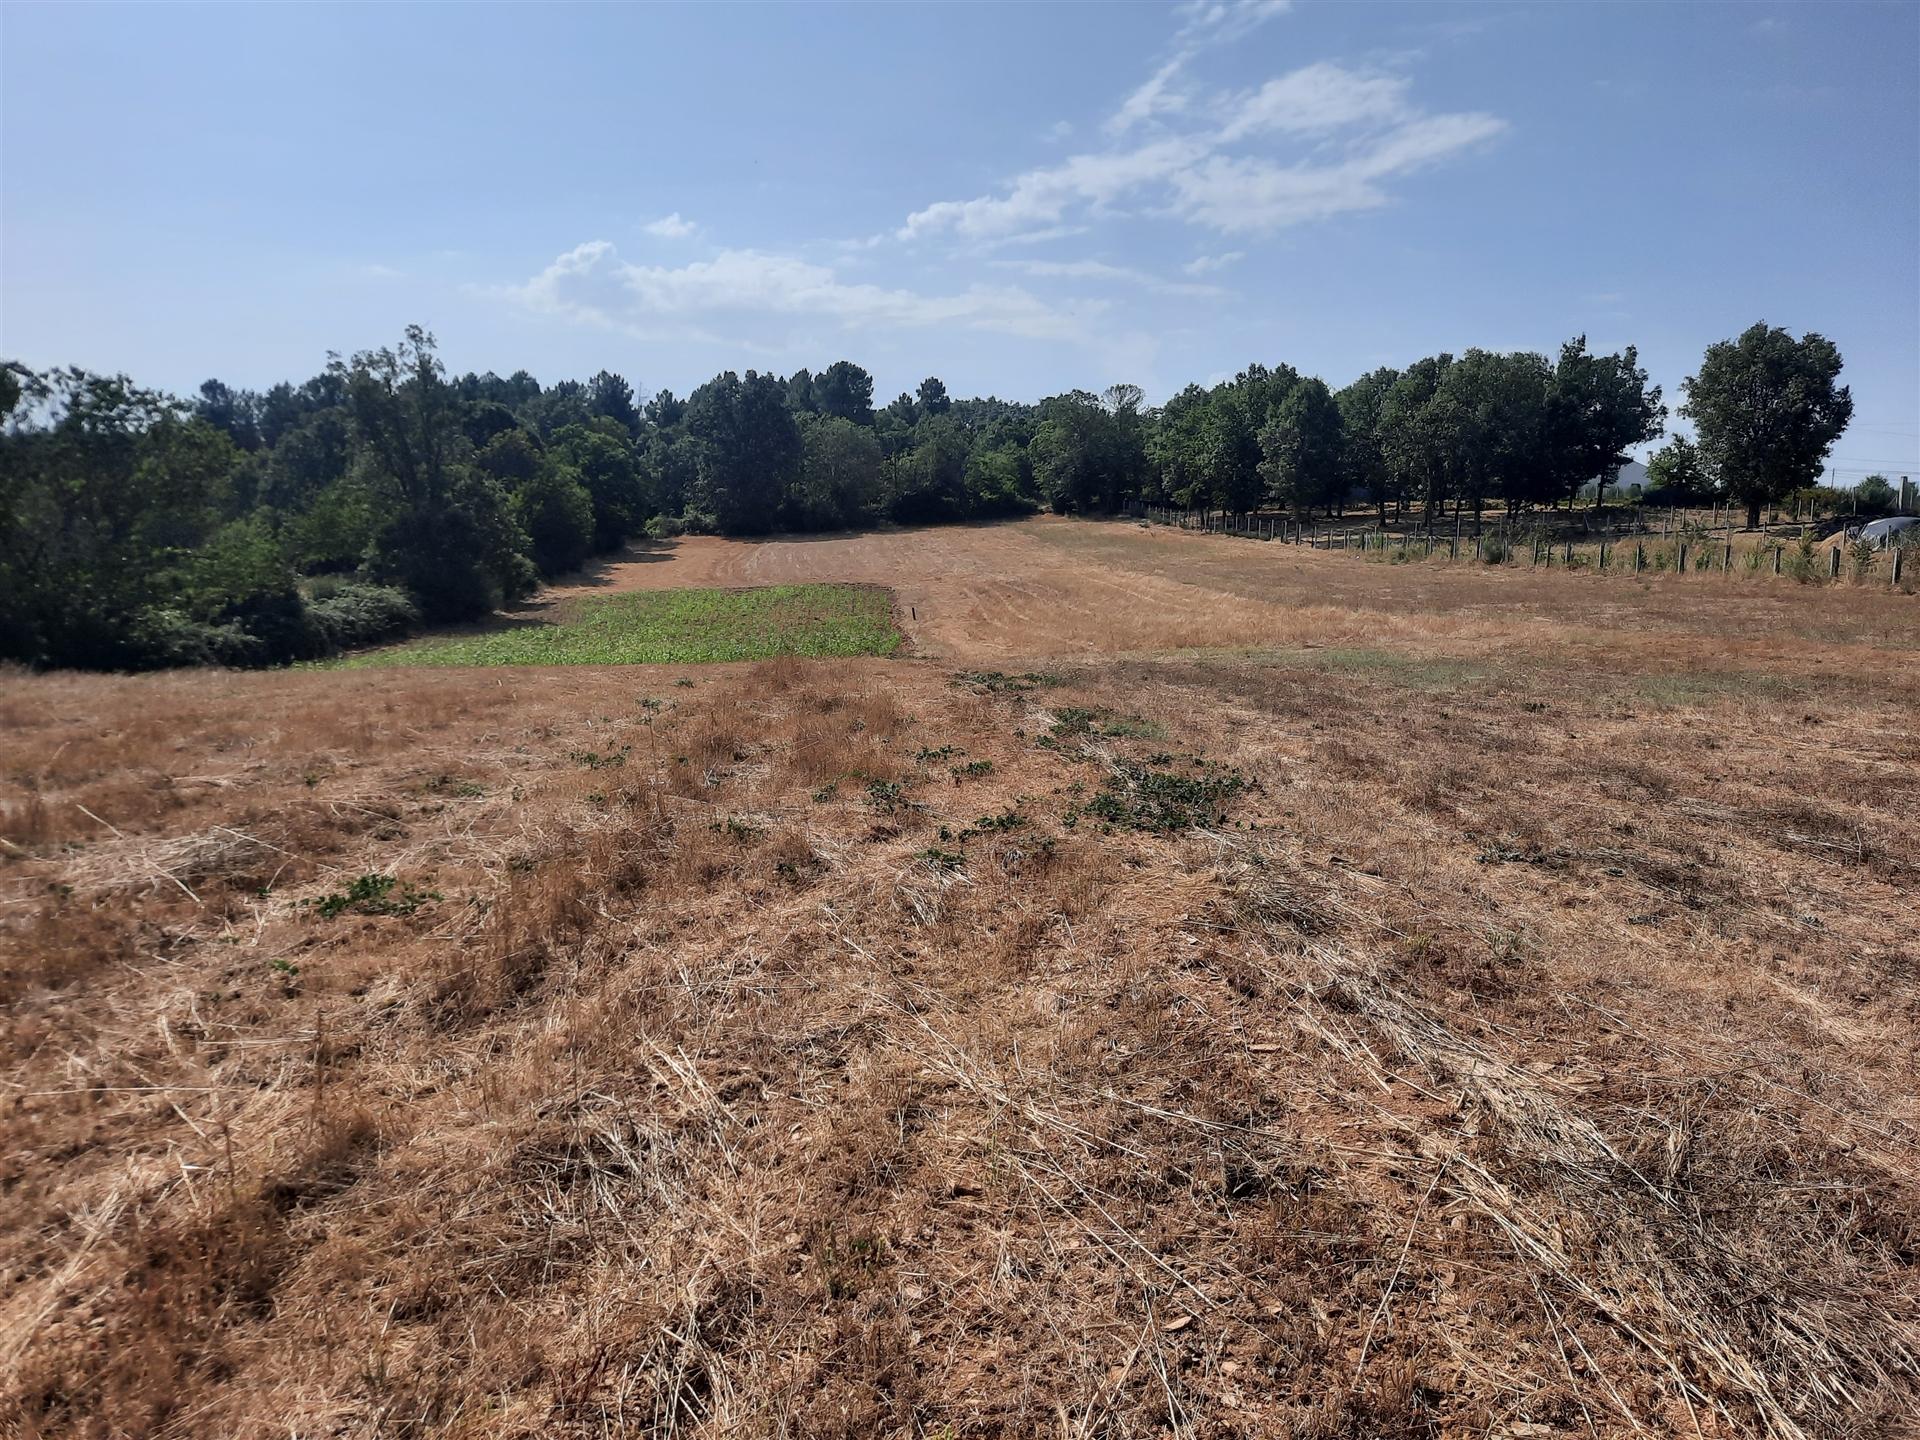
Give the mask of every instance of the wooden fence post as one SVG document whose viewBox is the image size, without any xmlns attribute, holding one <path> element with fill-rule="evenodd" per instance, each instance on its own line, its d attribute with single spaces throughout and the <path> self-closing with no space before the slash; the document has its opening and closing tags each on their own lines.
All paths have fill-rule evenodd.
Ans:
<svg viewBox="0 0 1920 1440">
<path fill-rule="evenodd" d="M 1602 539 L 1599 549 L 1598 568 L 1601 573 L 1606 572 L 1608 557 L 1608 545 L 1605 539 Z"/>
<path fill-rule="evenodd" d="M 1636 539 L 1634 549 L 1634 556 L 1633 573 L 1637 575 L 1642 572 L 1644 564 L 1644 547 L 1642 542 Z"/>
<path fill-rule="evenodd" d="M 1897 588 L 1901 580 L 1904 556 L 1908 547 L 1904 545 L 1898 545 L 1893 548 L 1892 573 L 1892 585 Z"/>
<path fill-rule="evenodd" d="M 1773 574 L 1778 577 L 1782 572 L 1782 566 L 1783 546 L 1775 545 L 1773 553 Z"/>
<path fill-rule="evenodd" d="M 1830 551 L 1829 578 L 1837 579 L 1840 573 L 1841 561 L 1840 547 L 1837 543 Z"/>
<path fill-rule="evenodd" d="M 1727 573 L 1731 572 L 1733 553 L 1733 545 L 1729 542 L 1725 544 L 1723 559 L 1723 571 Z"/>
<path fill-rule="evenodd" d="M 1688 545 L 1684 540 L 1679 543 L 1677 555 L 1676 571 L 1680 574 L 1685 574 Z"/>
</svg>

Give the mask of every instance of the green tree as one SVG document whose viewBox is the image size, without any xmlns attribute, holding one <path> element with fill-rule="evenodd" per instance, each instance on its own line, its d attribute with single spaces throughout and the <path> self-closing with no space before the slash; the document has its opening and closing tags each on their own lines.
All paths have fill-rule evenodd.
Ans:
<svg viewBox="0 0 1920 1440">
<path fill-rule="evenodd" d="M 1287 509 L 1298 520 L 1304 509 L 1329 498 L 1342 478 L 1344 436 L 1340 408 L 1325 383 L 1316 377 L 1294 384 L 1259 431 L 1260 456 L 1259 471 L 1266 484 L 1266 499 Z"/>
<path fill-rule="evenodd" d="M 1876 474 L 1868 477 L 1854 488 L 1854 502 L 1859 513 L 1867 515 L 1879 515 L 1893 510 L 1898 500 L 1898 494 L 1892 482 L 1883 475 Z"/>
<path fill-rule="evenodd" d="M 1444 353 L 1412 363 L 1393 384 L 1382 401 L 1377 429 L 1384 462 L 1392 476 L 1392 488 L 1403 501 L 1417 499 L 1429 524 L 1447 490 L 1455 437 L 1446 406 L 1434 404 L 1454 357 Z"/>
<path fill-rule="evenodd" d="M 1698 449 L 1686 436 L 1674 435 L 1664 447 L 1650 458 L 1647 468 L 1649 485 L 1659 492 L 1661 502 L 1668 504 L 1687 504 L 1706 497 L 1712 488 Z"/>
<path fill-rule="evenodd" d="M 1380 417 L 1385 398 L 1401 372 L 1389 367 L 1381 367 L 1355 380 L 1336 394 L 1346 440 L 1345 455 L 1348 493 L 1363 491 L 1376 506 L 1381 525 L 1385 525 L 1387 501 L 1392 497 L 1392 473 L 1386 462 L 1380 438 Z"/>
<path fill-rule="evenodd" d="M 1602 488 L 1629 458 L 1629 449 L 1660 437 L 1666 417 L 1659 386 L 1649 386 L 1647 372 L 1638 365 L 1636 348 L 1629 346 L 1619 354 L 1600 356 L 1589 353 L 1584 335 L 1563 345 L 1548 397 L 1548 438 L 1571 511 L 1583 486 L 1596 481 Z M 1604 488 L 1597 490 L 1596 509 L 1604 502 Z"/>
<path fill-rule="evenodd" d="M 1796 341 L 1787 330 L 1760 322 L 1748 328 L 1737 340 L 1716 342 L 1707 349 L 1699 373 L 1683 382 L 1687 398 L 1681 413 L 1694 421 L 1703 460 L 1726 492 L 1746 505 L 1748 528 L 1759 526 L 1761 506 L 1812 482 L 1854 412 L 1849 388 L 1837 383 L 1843 360 L 1832 342 L 1812 331 Z"/>
<path fill-rule="evenodd" d="M 591 498 L 573 468 L 549 456 L 543 457 L 534 474 L 513 491 L 515 517 L 528 538 L 531 559 L 542 576 L 549 578 L 577 569 L 592 552 L 595 538 L 594 510 Z"/>
<path fill-rule="evenodd" d="M 1207 471 L 1205 436 L 1209 404 L 1208 394 L 1201 386 L 1190 384 L 1170 399 L 1153 418 L 1146 445 L 1158 501 L 1183 507 L 1204 502 Z"/>
<path fill-rule="evenodd" d="M 964 482 L 970 513 L 981 516 L 1027 514 L 1038 508 L 1025 446 L 1008 443 L 997 445 L 977 444 L 969 455 L 964 472 Z"/>
<path fill-rule="evenodd" d="M 803 366 L 787 380 L 788 403 L 796 415 L 818 413 L 820 406 L 817 396 L 815 376 Z"/>
<path fill-rule="evenodd" d="M 789 520 L 804 529 L 829 529 L 853 525 L 871 516 L 879 500 L 883 479 L 883 455 L 879 442 L 870 429 L 838 415 L 809 415 L 802 423 L 803 456 Z"/>
<path fill-rule="evenodd" d="M 802 446 L 798 425 L 787 403 L 786 387 L 776 376 L 748 371 L 743 378 L 729 371 L 700 387 L 689 399 L 685 423 L 689 433 L 701 442 L 696 501 L 725 533 L 760 533 L 772 528 L 799 468 Z"/>
<path fill-rule="evenodd" d="M 965 517 L 969 505 L 965 477 L 970 448 L 966 432 L 947 415 L 932 415 L 921 420 L 914 430 L 911 444 L 892 457 L 888 467 L 889 510 L 894 519 L 904 522 L 948 521 Z"/>
<path fill-rule="evenodd" d="M 1096 509 L 1111 511 L 1138 492 L 1146 466 L 1145 436 L 1138 410 L 1141 395 L 1137 386 L 1113 386 L 1100 398 L 1080 390 L 1049 399 L 1040 406 L 1042 417 L 1028 451 L 1035 484 L 1046 503 L 1057 513 Z"/>
<path fill-rule="evenodd" d="M 642 530 L 654 502 L 635 449 L 624 431 L 608 417 L 587 425 L 567 426 L 555 434 L 550 453 L 575 473 L 592 501 L 592 548 L 601 553 L 613 551 Z"/>
<path fill-rule="evenodd" d="M 946 413 L 952 404 L 943 381 L 935 377 L 929 377 L 921 382 L 917 391 L 918 413 L 925 415 L 940 415 Z"/>
<path fill-rule="evenodd" d="M 844 419 L 863 426 L 872 426 L 875 419 L 873 404 L 873 379 L 866 370 L 850 361 L 842 360 L 834 363 L 814 379 L 813 386 L 817 408 L 824 414 Z"/>
<path fill-rule="evenodd" d="M 1549 500 L 1556 494 L 1559 477 L 1547 446 L 1549 399 L 1553 373 L 1545 357 L 1531 352 L 1497 353 L 1472 348 L 1445 370 L 1432 401 L 1434 431 L 1449 452 L 1452 493 L 1481 514 L 1487 497 L 1501 495 L 1511 510 Z"/>
<path fill-rule="evenodd" d="M 643 423 L 641 411 L 636 404 L 633 387 L 624 377 L 603 369 L 588 381 L 586 389 L 586 406 L 591 415 L 605 418 L 619 425 L 630 437 L 638 435 Z"/>
<path fill-rule="evenodd" d="M 215 638 L 185 615 L 193 558 L 215 532 L 241 455 L 228 435 L 169 397 L 136 386 L 124 376 L 105 377 L 74 369 L 37 373 L 14 365 L 6 368 L 14 396 L 0 444 L 0 656 L 38 665 L 136 669 L 180 658 L 240 661 L 264 656 L 264 646 L 233 629 L 239 647 L 218 655 L 209 647 Z"/>
</svg>

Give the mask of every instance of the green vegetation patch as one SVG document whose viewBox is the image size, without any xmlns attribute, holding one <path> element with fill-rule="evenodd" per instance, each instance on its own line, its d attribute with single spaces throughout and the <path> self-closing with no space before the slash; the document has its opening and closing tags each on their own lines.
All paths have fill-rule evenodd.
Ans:
<svg viewBox="0 0 1920 1440">
<path fill-rule="evenodd" d="M 343 891 L 332 892 L 305 903 L 322 918 L 333 919 L 348 913 L 368 915 L 411 915 L 424 904 L 444 898 L 438 892 L 421 888 L 409 881 L 400 881 L 394 876 L 369 872 L 358 877 Z"/>
<path fill-rule="evenodd" d="M 1479 667 L 1466 662 L 1441 659 L 1421 659 L 1382 649 L 1368 648 L 1332 648 L 1306 652 L 1293 662 L 1310 668 L 1354 675 L 1371 675 L 1388 682 L 1420 689 L 1446 689 L 1455 688 L 1482 678 L 1485 672 Z"/>
<path fill-rule="evenodd" d="M 1228 806 L 1250 783 L 1239 772 L 1196 758 L 1191 762 L 1195 773 L 1180 773 L 1123 763 L 1106 782 L 1101 792 L 1069 815 L 1069 824 L 1082 813 L 1108 825 L 1162 833 L 1221 824 Z"/>
<path fill-rule="evenodd" d="M 785 656 L 883 656 L 893 654 L 904 640 L 893 620 L 890 593 L 877 587 L 839 584 L 803 584 L 744 589 L 684 589 L 631 593 L 581 599 L 569 605 L 557 624 L 525 624 L 454 637 L 431 638 L 342 660 L 344 666 L 478 666 L 695 663 L 751 660 Z"/>
<path fill-rule="evenodd" d="M 1792 678 L 1754 671 L 1718 671 L 1707 670 L 1641 677 L 1635 688 L 1646 699 L 1662 706 L 1680 707 L 1743 699 L 1762 700 L 1785 698 L 1804 693 L 1806 687 Z"/>
</svg>

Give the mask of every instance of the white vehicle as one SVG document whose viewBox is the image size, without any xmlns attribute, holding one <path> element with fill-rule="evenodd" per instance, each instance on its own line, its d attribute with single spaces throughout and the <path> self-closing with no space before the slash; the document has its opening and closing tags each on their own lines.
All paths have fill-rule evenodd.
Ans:
<svg viewBox="0 0 1920 1440">
<path fill-rule="evenodd" d="M 1920 519 L 1912 516 L 1895 516 L 1876 520 L 1848 530 L 1848 539 L 1858 541 L 1863 540 L 1876 545 L 1883 543 L 1900 543 L 1907 538 L 1903 533 L 1920 523 Z"/>
</svg>

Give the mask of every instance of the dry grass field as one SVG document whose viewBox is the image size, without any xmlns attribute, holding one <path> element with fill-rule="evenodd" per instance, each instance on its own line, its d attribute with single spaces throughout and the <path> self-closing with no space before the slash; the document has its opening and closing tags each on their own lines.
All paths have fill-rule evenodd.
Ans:
<svg viewBox="0 0 1920 1440">
<path fill-rule="evenodd" d="M 1490 1436 L 1897 1437 L 1920 1427 L 1920 605 L 1885 591 L 1401 566 L 1118 524 L 1042 522 L 756 544 L 695 538 L 606 567 L 584 591 L 849 580 L 892 587 L 911 651 L 899 658 L 686 666 L 0 677 L 0 1434 L 27 1436 Z"/>
</svg>

